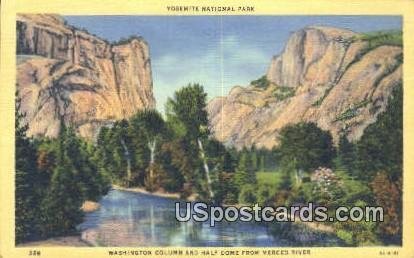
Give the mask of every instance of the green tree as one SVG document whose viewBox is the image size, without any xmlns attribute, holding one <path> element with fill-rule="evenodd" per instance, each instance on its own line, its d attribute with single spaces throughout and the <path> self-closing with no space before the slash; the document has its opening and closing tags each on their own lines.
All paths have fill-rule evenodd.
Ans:
<svg viewBox="0 0 414 258">
<path fill-rule="evenodd" d="M 106 175 L 111 178 L 112 174 L 111 172 L 112 170 L 113 162 L 111 161 L 113 153 L 112 152 L 113 149 L 109 146 L 110 138 L 110 128 L 104 126 L 102 127 L 101 127 L 97 136 L 96 143 L 96 150 L 94 154 L 94 159 L 96 162 L 98 169 L 101 173 Z"/>
<path fill-rule="evenodd" d="M 204 149 L 204 146 L 208 140 L 209 133 L 208 128 L 208 118 L 206 108 L 206 103 L 207 95 L 201 85 L 197 84 L 189 85 L 175 92 L 174 97 L 168 99 L 166 112 L 168 120 L 172 120 L 181 133 L 183 133 L 189 147 L 190 155 L 198 154 L 199 159 L 194 161 L 194 168 L 197 168 L 200 160 L 204 171 L 204 176 L 210 199 L 214 199 L 214 194 L 212 188 L 212 181 L 210 173 L 210 168 L 208 162 L 208 158 Z M 199 177 L 196 173 L 194 176 Z"/>
<path fill-rule="evenodd" d="M 258 156 L 257 154 L 258 150 L 253 146 L 250 151 L 251 155 L 250 156 L 252 169 L 256 172 L 257 172 L 259 168 L 258 163 Z"/>
<path fill-rule="evenodd" d="M 133 149 L 133 146 L 131 146 L 131 139 L 129 133 L 128 135 L 128 130 L 129 124 L 127 120 L 122 120 L 114 124 L 113 131 L 114 141 L 113 145 L 116 146 L 116 150 L 115 155 L 120 173 L 125 173 L 126 175 L 124 178 L 124 183 L 126 186 L 130 186 L 133 180 L 132 176 L 132 172 L 133 160 L 134 154 L 132 153 Z"/>
<path fill-rule="evenodd" d="M 63 152 L 67 159 L 71 164 L 76 172 L 75 179 L 79 187 L 80 192 L 79 193 L 84 200 L 90 200 L 97 201 L 107 188 L 101 174 L 93 160 L 93 152 L 95 151 L 93 146 L 77 136 L 76 135 L 74 129 L 71 127 L 66 128 L 66 126 L 62 124 L 62 136 L 63 140 L 59 138 L 59 144 L 62 144 Z M 60 155 L 62 155 L 61 149 L 60 151 Z"/>
<path fill-rule="evenodd" d="M 79 162 L 77 168 L 80 172 L 77 179 L 80 185 L 81 192 L 85 200 L 98 201 L 102 195 L 106 194 L 110 188 L 110 184 L 109 180 L 98 168 L 96 160 L 94 158 L 94 153 L 96 152 L 96 148 L 92 144 L 78 138 L 78 152 Z"/>
<path fill-rule="evenodd" d="M 135 150 L 141 150 L 134 148 L 131 137 L 128 131 L 129 127 L 129 122 L 125 120 L 115 121 L 111 127 L 102 127 L 97 138 L 97 145 L 95 153 L 95 158 L 98 169 L 103 175 L 109 176 L 113 183 L 127 186 L 131 185 L 135 179 L 134 176 L 133 171 L 140 171 L 143 175 L 145 168 L 143 164 L 137 164 L 136 160 L 141 160 L 135 157 L 138 155 Z"/>
<path fill-rule="evenodd" d="M 235 173 L 222 171 L 218 171 L 218 180 L 214 182 L 213 187 L 214 185 L 215 193 L 215 201 L 219 204 L 225 203 L 226 204 L 235 204 L 238 202 L 238 198 L 239 190 L 235 184 L 234 183 L 234 177 Z"/>
<path fill-rule="evenodd" d="M 403 143 L 403 90 L 401 85 L 398 85 L 393 91 L 387 102 L 387 107 L 386 111 L 378 115 L 376 122 L 368 126 L 364 131 L 364 133 L 357 145 L 357 152 L 358 156 L 357 163 L 358 174 L 360 178 L 369 181 L 373 179 L 378 171 L 388 171 L 391 180 L 396 180 L 402 175 Z"/>
<path fill-rule="evenodd" d="M 16 244 L 30 239 L 36 235 L 38 230 L 39 198 L 37 191 L 36 193 L 38 173 L 36 169 L 36 151 L 31 141 L 26 135 L 28 128 L 24 121 L 25 115 L 20 111 L 21 105 L 21 101 L 16 92 L 15 121 L 15 222 Z"/>
<path fill-rule="evenodd" d="M 177 91 L 175 93 L 173 98 L 169 98 L 167 106 L 170 108 L 167 112 L 167 117 L 176 117 L 182 124 L 185 128 L 185 132 L 188 139 L 194 140 L 208 136 L 208 129 L 207 131 L 208 120 L 206 108 L 206 103 L 207 95 L 204 91 L 203 87 L 198 84 L 189 84 L 188 86 L 184 87 Z"/>
<path fill-rule="evenodd" d="M 268 88 L 269 84 L 270 86 L 270 82 L 267 78 L 266 75 L 264 75 L 258 79 L 255 80 L 250 82 L 250 84 L 254 86 L 259 88 L 264 89 Z"/>
<path fill-rule="evenodd" d="M 144 160 L 148 155 L 138 155 L 136 161 L 144 166 L 148 172 L 145 179 L 145 185 L 150 190 L 155 190 L 156 186 L 155 185 L 155 171 L 156 157 L 159 147 L 162 143 L 163 135 L 166 129 L 164 121 L 161 115 L 155 110 L 144 110 L 139 112 L 130 119 L 129 124 L 130 124 L 129 133 L 131 138 L 134 143 L 134 148 L 137 153 L 147 152 L 149 154 L 149 160 Z"/>
<path fill-rule="evenodd" d="M 71 129 L 66 129 L 62 121 L 61 131 L 59 137 L 59 150 L 56 167 L 53 174 L 48 192 L 41 205 L 42 213 L 42 232 L 43 236 L 57 236 L 76 231 L 76 227 L 82 220 L 83 214 L 80 208 L 84 200 L 81 188 L 78 180 L 80 171 L 76 168 L 77 164 L 73 157 L 77 154 L 78 150 L 76 147 L 76 137 Z"/>
<path fill-rule="evenodd" d="M 162 174 L 157 176 L 160 182 L 160 186 L 164 188 L 166 191 L 173 192 L 183 192 L 184 180 L 185 182 L 184 175 L 190 173 L 187 171 L 191 171 L 191 163 L 182 148 L 180 141 L 174 140 L 176 141 L 168 141 L 162 144 L 160 151 L 159 158 L 162 168 Z M 184 193 L 183 197 L 187 197 L 190 193 Z"/>
<path fill-rule="evenodd" d="M 354 222 L 351 220 L 343 222 L 335 222 L 333 225 L 335 229 L 335 234 L 341 239 L 349 246 L 377 246 L 382 244 L 378 241 L 378 237 L 375 233 L 376 229 L 376 223 L 372 221 L 364 221 Z M 363 201 L 358 201 L 353 205 L 360 207 L 364 207 L 369 205 Z"/>
<path fill-rule="evenodd" d="M 41 139 L 36 142 L 37 156 L 37 168 L 39 175 L 40 182 L 42 191 L 48 188 L 54 170 L 56 166 L 58 151 L 58 142 L 54 139 Z M 44 193 L 40 194 L 43 195 Z"/>
<path fill-rule="evenodd" d="M 263 153 L 261 156 L 260 154 L 259 161 L 259 171 L 264 172 L 266 171 L 265 159 L 265 155 Z"/>
<path fill-rule="evenodd" d="M 144 154 L 138 152 L 144 148 L 136 148 L 132 137 L 129 132 L 129 123 L 125 120 L 116 121 L 111 127 L 102 127 L 98 135 L 96 149 L 94 153 L 94 159 L 101 174 L 110 179 L 113 183 L 128 186 L 141 182 L 141 186 L 143 183 L 144 173 L 145 169 L 144 164 L 138 162 L 143 159 L 139 157 Z"/>
<path fill-rule="evenodd" d="M 294 161 L 296 166 L 296 170 L 309 171 L 313 170 L 321 166 L 329 167 L 334 156 L 335 152 L 332 141 L 332 137 L 328 131 L 324 131 L 317 127 L 317 125 L 313 123 L 308 123 L 302 122 L 297 124 L 284 127 L 280 133 L 280 153 L 283 161 Z"/>
<path fill-rule="evenodd" d="M 256 194 L 257 190 L 254 185 L 245 185 L 241 188 L 239 196 L 239 203 L 244 204 L 253 204 L 257 202 L 257 198 Z"/>
<path fill-rule="evenodd" d="M 242 151 L 241 155 L 240 156 L 234 179 L 235 183 L 238 187 L 238 189 L 242 189 L 244 185 L 252 185 L 256 183 L 256 177 L 255 172 L 253 168 L 251 159 L 249 153 L 246 151 Z"/>
<path fill-rule="evenodd" d="M 356 153 L 356 149 L 354 145 L 350 142 L 348 140 L 345 135 L 341 135 L 340 140 L 339 138 L 338 153 L 338 159 L 340 164 L 339 165 L 345 168 L 345 170 L 349 173 L 354 176 L 356 174 L 355 167 L 355 162 L 357 157 Z"/>
<path fill-rule="evenodd" d="M 257 202 L 262 205 L 271 205 L 273 200 L 275 196 L 276 189 L 272 186 L 268 184 L 261 184 L 263 185 L 258 185 L 257 194 Z"/>
<path fill-rule="evenodd" d="M 290 196 L 292 194 L 293 184 L 291 177 L 291 176 L 296 170 L 297 165 L 296 164 L 295 160 L 291 161 L 284 160 L 284 163 L 281 170 L 282 175 L 281 176 L 280 182 L 278 187 L 278 191 L 276 195 L 276 205 L 284 205 L 287 203 Z"/>
<path fill-rule="evenodd" d="M 222 166 L 221 167 L 221 171 L 223 171 L 231 173 L 235 172 L 235 171 L 237 164 L 237 160 L 234 156 L 231 151 L 225 150 L 224 154 L 221 156 L 222 160 L 221 162 Z"/>
</svg>

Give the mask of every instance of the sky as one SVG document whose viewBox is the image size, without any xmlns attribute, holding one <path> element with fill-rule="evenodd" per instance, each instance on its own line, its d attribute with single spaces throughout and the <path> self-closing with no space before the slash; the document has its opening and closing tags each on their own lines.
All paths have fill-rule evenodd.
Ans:
<svg viewBox="0 0 414 258">
<path fill-rule="evenodd" d="M 100 37 L 110 41 L 114 41 L 134 35 L 143 36 L 150 46 L 154 93 L 157 103 L 157 108 L 160 112 L 164 112 L 164 106 L 168 97 L 172 97 L 176 90 L 191 83 L 200 83 L 208 94 L 208 99 L 218 96 L 226 95 L 232 87 L 237 85 L 244 86 L 265 74 L 272 57 L 282 51 L 287 40 L 292 33 L 304 27 L 314 25 L 331 26 L 348 29 L 358 32 L 363 32 L 394 29 L 401 29 L 402 20 L 400 16 L 64 16 L 68 23 L 77 27 L 83 28 Z"/>
</svg>

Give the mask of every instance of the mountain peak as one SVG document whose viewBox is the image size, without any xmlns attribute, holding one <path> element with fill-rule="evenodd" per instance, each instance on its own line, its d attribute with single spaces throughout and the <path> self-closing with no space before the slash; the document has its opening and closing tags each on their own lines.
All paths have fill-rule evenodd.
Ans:
<svg viewBox="0 0 414 258">
<path fill-rule="evenodd" d="M 310 25 L 312 26 L 305 27 L 304 30 L 316 30 L 324 34 L 333 38 L 340 37 L 348 38 L 359 34 L 351 30 L 340 28 L 332 27 L 328 26 Z"/>
<path fill-rule="evenodd" d="M 359 139 L 368 125 L 376 121 L 378 114 L 384 111 L 387 105 L 386 101 L 394 88 L 402 83 L 402 48 L 394 42 L 386 42 L 393 37 L 372 38 L 366 37 L 362 41 L 357 33 L 344 29 L 319 26 L 310 26 L 293 33 L 288 40 L 282 53 L 272 58 L 266 76 L 269 82 L 266 90 L 257 91 L 254 87 L 232 90 L 228 96 L 217 101 L 209 103 L 210 128 L 218 140 L 239 148 L 252 146 L 270 148 L 278 145 L 278 133 L 284 126 L 304 121 L 316 123 L 322 129 L 329 130 L 337 143 L 340 135 L 345 134 L 350 141 Z"/>
<path fill-rule="evenodd" d="M 57 137 L 62 120 L 68 126 L 72 126 L 83 137 L 93 139 L 101 126 L 110 123 L 115 120 L 127 118 L 142 109 L 156 107 L 152 89 L 151 65 L 148 45 L 141 37 L 130 38 L 125 44 L 115 45 L 86 31 L 69 25 L 59 15 L 25 14 L 17 16 L 17 56 L 18 62 L 17 85 L 22 102 L 22 112 L 26 112 L 26 120 L 29 126 L 28 135 L 35 136 Z"/>
</svg>

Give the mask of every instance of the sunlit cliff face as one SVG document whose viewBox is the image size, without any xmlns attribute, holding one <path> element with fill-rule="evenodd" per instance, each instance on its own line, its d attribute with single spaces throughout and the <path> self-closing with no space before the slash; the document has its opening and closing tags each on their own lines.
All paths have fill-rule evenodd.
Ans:
<svg viewBox="0 0 414 258">
<path fill-rule="evenodd" d="M 17 20 L 17 88 L 22 101 L 22 111 L 26 113 L 26 119 L 29 125 L 28 135 L 55 137 L 59 134 L 61 119 L 68 125 L 74 126 L 81 136 L 91 139 L 95 136 L 100 127 L 115 120 L 127 118 L 144 108 L 155 108 L 155 102 L 152 91 L 151 65 L 148 44 L 141 38 L 133 38 L 115 45 L 86 32 L 67 25 L 59 16 L 49 15 L 18 15 Z"/>
</svg>

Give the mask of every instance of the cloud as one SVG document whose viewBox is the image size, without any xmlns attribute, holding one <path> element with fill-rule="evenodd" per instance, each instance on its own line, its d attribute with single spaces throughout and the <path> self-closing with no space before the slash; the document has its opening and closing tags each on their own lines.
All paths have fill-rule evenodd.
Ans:
<svg viewBox="0 0 414 258">
<path fill-rule="evenodd" d="M 210 99 L 214 97 L 227 94 L 230 89 L 236 85 L 248 85 L 253 80 L 264 74 L 270 59 L 260 48 L 260 46 L 248 44 L 248 42 L 243 42 L 237 37 L 233 35 L 224 36 L 222 41 L 213 42 L 209 43 L 207 49 L 196 49 L 192 46 L 188 46 L 191 51 L 170 52 L 152 60 L 155 96 L 157 100 L 157 106 L 160 111 L 164 111 L 164 106 L 167 98 L 173 96 L 174 92 L 189 83 L 199 83 L 203 85 Z"/>
</svg>

